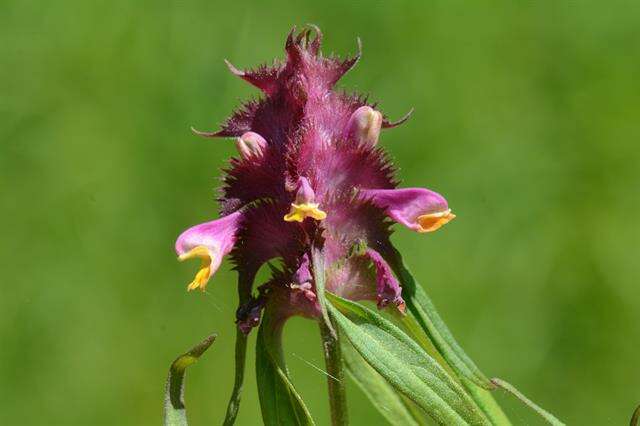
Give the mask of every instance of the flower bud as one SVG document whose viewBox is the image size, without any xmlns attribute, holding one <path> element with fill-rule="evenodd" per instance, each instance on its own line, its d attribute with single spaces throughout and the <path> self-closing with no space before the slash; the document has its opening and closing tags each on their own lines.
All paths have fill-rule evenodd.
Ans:
<svg viewBox="0 0 640 426">
<path fill-rule="evenodd" d="M 267 143 L 265 139 L 260 135 L 254 132 L 246 132 L 240 137 L 236 139 L 236 146 L 242 158 L 246 159 L 252 157 L 258 157 L 263 155 L 264 149 L 266 149 Z"/>
<path fill-rule="evenodd" d="M 365 144 L 374 145 L 377 143 L 383 120 L 381 113 L 368 106 L 362 106 L 355 111 L 351 116 L 347 124 L 345 132 L 345 138 L 354 140 L 359 144 Z"/>
<path fill-rule="evenodd" d="M 236 324 L 243 334 L 247 335 L 252 329 L 260 324 L 261 315 L 266 301 L 264 297 L 260 296 L 252 299 L 244 305 L 239 307 L 236 313 Z"/>
<path fill-rule="evenodd" d="M 377 293 L 377 304 L 379 309 L 382 309 L 391 303 L 395 305 L 401 313 L 405 313 L 405 303 L 401 295 L 401 288 L 399 283 L 393 274 L 388 264 L 377 251 L 370 249 L 366 250 L 366 256 L 370 259 L 374 266 L 376 271 Z"/>
<path fill-rule="evenodd" d="M 311 203 L 315 202 L 315 193 L 313 189 L 310 184 L 309 180 L 305 177 L 299 177 L 297 184 L 297 189 L 296 196 L 295 200 L 296 204 L 304 204 Z"/>
<path fill-rule="evenodd" d="M 305 253 L 302 257 L 300 265 L 294 274 L 293 277 L 295 284 L 301 284 L 308 283 L 312 281 L 312 277 L 310 269 L 310 265 L 309 256 Z"/>
</svg>

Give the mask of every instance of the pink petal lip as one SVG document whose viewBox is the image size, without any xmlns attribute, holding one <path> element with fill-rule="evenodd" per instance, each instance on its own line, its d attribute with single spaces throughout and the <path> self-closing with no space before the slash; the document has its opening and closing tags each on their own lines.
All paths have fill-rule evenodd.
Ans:
<svg viewBox="0 0 640 426">
<path fill-rule="evenodd" d="M 218 219 L 194 226 L 183 232 L 176 241 L 175 248 L 180 261 L 199 257 L 202 261 L 201 267 L 193 281 L 189 286 L 189 291 L 200 287 L 203 291 L 209 279 L 221 265 L 223 257 L 233 249 L 236 239 L 235 235 L 242 215 L 241 210 Z"/>
<path fill-rule="evenodd" d="M 445 198 L 436 192 L 422 188 L 403 188 L 401 189 L 368 189 L 360 190 L 359 194 L 362 199 L 368 200 L 376 206 L 384 210 L 391 219 L 417 232 L 423 233 L 435 231 L 456 217 L 451 211 Z"/>
</svg>

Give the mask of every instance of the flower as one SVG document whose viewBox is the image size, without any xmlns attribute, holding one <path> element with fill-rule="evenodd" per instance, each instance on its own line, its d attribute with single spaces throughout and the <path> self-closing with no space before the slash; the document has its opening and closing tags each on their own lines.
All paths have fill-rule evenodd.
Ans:
<svg viewBox="0 0 640 426">
<path fill-rule="evenodd" d="M 368 199 L 375 205 L 385 210 L 386 214 L 395 221 L 406 226 L 411 229 L 421 233 L 433 232 L 452 220 L 456 217 L 451 211 L 445 198 L 435 192 L 421 188 L 408 188 L 404 189 L 398 189 L 360 190 L 361 198 Z"/>
<path fill-rule="evenodd" d="M 218 269 L 224 256 L 230 252 L 235 242 L 235 233 L 238 227 L 241 212 L 237 211 L 217 220 L 194 226 L 183 232 L 176 241 L 175 248 L 180 261 L 196 258 L 201 259 L 201 265 L 193 280 L 188 286 L 188 290 L 200 289 L 204 290 L 210 278 Z"/>
<path fill-rule="evenodd" d="M 294 222 L 292 221 L 302 222 L 308 217 L 318 220 L 324 220 L 326 217 L 326 213 L 319 209 L 319 204 L 314 202 L 315 200 L 315 194 L 307 178 L 303 177 L 299 177 L 298 182 L 298 188 L 295 201 L 291 205 L 290 212 L 284 216 L 284 220 L 288 222 Z"/>
<path fill-rule="evenodd" d="M 371 249 L 366 249 L 366 255 L 371 261 L 375 267 L 377 279 L 377 304 L 380 309 L 384 308 L 390 303 L 394 303 L 403 314 L 405 311 L 405 303 L 401 296 L 401 290 L 399 282 L 394 276 L 388 264 L 378 252 Z"/>
<path fill-rule="evenodd" d="M 284 319 L 296 314 L 318 319 L 321 315 L 316 287 L 316 273 L 324 273 L 326 290 L 351 300 L 374 300 L 380 309 L 392 308 L 404 311 L 402 289 L 383 255 L 391 245 L 389 218 L 418 232 L 433 232 L 454 218 L 445 199 L 437 193 L 421 188 L 397 189 L 394 167 L 378 143 L 382 130 L 397 126 L 409 117 L 393 123 L 363 96 L 333 90 L 335 83 L 356 64 L 361 54 L 342 60 L 320 54 L 322 34 L 315 26 L 297 33 L 291 31 L 285 43 L 286 59 L 271 66 L 260 66 L 252 70 L 240 70 L 227 62 L 232 73 L 260 90 L 262 97 L 245 103 L 226 120 L 217 132 L 194 132 L 205 137 L 234 138 L 240 157 L 232 158 L 224 173 L 220 197 L 221 219 L 188 229 L 178 240 L 176 247 L 181 260 L 198 256 L 204 262 L 188 289 L 203 288 L 219 266 L 223 256 L 229 253 L 239 273 L 241 303 L 236 315 L 238 327 L 245 333 L 258 324 L 263 309 Z M 270 266 L 273 275 L 265 282 L 254 282 L 258 271 L 265 263 Z M 321 254 L 324 266 L 312 265 L 312 252 Z"/>
</svg>

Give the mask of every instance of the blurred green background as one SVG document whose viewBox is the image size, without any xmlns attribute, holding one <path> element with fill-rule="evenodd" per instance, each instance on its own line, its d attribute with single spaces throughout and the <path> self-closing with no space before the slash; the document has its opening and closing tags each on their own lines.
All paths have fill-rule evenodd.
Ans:
<svg viewBox="0 0 640 426">
<path fill-rule="evenodd" d="M 3 0 L 0 4 L 0 215 L 2 274 L 0 300 L 0 425 L 152 425 L 161 423 L 163 385 L 169 364 L 177 355 L 212 331 L 220 333 L 215 345 L 188 374 L 187 403 L 193 425 L 221 423 L 232 384 L 235 295 L 235 276 L 226 263 L 204 294 L 184 291 L 197 265 L 176 263 L 172 244 L 185 227 L 216 217 L 214 194 L 220 169 L 235 151 L 231 141 L 197 139 L 188 128 L 214 129 L 240 100 L 258 93 L 227 72 L 223 57 L 244 68 L 283 56 L 284 37 L 293 24 L 318 23 L 325 35 L 324 52 L 350 53 L 356 50 L 356 35 L 363 39 L 364 57 L 340 85 L 370 94 L 393 119 L 416 107 L 408 124 L 383 134 L 382 143 L 396 160 L 404 186 L 428 186 L 446 195 L 459 219 L 437 234 L 417 235 L 399 228 L 394 239 L 463 346 L 487 374 L 505 378 L 567 423 L 586 425 L 626 424 L 640 397 L 640 296 L 639 279 L 640 97 L 640 4 L 636 2 L 410 2 L 246 2 L 60 1 Z M 329 422 L 324 376 L 309 365 L 323 366 L 317 329 L 310 321 L 292 320 L 286 331 L 286 351 L 293 378 L 320 426 Z M 260 424 L 253 368 L 253 335 L 239 425 Z M 355 386 L 348 388 L 353 425 L 382 424 L 382 420 Z M 516 424 L 541 424 L 525 408 L 498 394 Z"/>
</svg>

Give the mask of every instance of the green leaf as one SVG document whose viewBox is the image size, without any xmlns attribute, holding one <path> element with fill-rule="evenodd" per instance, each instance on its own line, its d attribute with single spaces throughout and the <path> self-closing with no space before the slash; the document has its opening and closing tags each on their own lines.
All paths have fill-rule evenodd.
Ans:
<svg viewBox="0 0 640 426">
<path fill-rule="evenodd" d="M 184 402 L 184 380 L 186 368 L 195 363 L 198 359 L 211 345 L 217 336 L 215 333 L 206 338 L 187 352 L 179 356 L 171 365 L 165 387 L 164 416 L 164 424 L 167 426 L 185 426 L 188 424 L 186 414 L 186 410 Z"/>
<path fill-rule="evenodd" d="M 403 322 L 418 341 L 425 347 L 429 349 L 434 345 L 438 352 L 436 359 L 440 360 L 440 356 L 445 359 L 447 367 L 452 369 L 459 378 L 474 400 L 495 425 L 510 425 L 511 423 L 489 391 L 494 389 L 495 385 L 491 383 L 459 345 L 437 311 L 433 303 L 405 265 L 401 255 L 398 251 L 392 248 L 390 259 L 390 265 L 400 280 L 403 290 L 403 295 L 410 314 Z M 416 322 L 428 338 L 425 340 L 416 329 L 415 324 Z"/>
<path fill-rule="evenodd" d="M 403 290 L 402 294 L 408 309 L 415 318 L 436 347 L 451 367 L 457 374 L 470 380 L 482 388 L 489 390 L 493 389 L 493 385 L 463 350 L 457 342 L 437 311 L 431 300 L 414 278 L 406 266 L 399 252 L 393 248 L 390 261 L 391 266 L 401 283 Z"/>
<path fill-rule="evenodd" d="M 247 337 L 238 327 L 236 330 L 235 358 L 235 379 L 232 394 L 228 403 L 226 415 L 222 426 L 230 426 L 234 424 L 236 419 L 240 404 L 241 395 L 244 377 Z"/>
<path fill-rule="evenodd" d="M 463 377 L 461 381 L 463 385 L 467 390 L 467 391 L 477 404 L 494 425 L 499 426 L 509 426 L 513 424 L 511 422 L 495 399 L 491 391 L 477 385 L 473 382 Z"/>
<path fill-rule="evenodd" d="M 327 293 L 327 299 L 332 302 L 326 306 L 340 328 L 360 355 L 383 377 L 397 390 L 414 402 L 440 424 L 449 424 L 462 425 L 466 424 L 483 425 L 490 424 L 463 388 L 448 375 L 445 370 L 416 343 L 393 324 L 375 312 L 361 305 Z"/>
<path fill-rule="evenodd" d="M 630 421 L 630 426 L 637 426 L 640 419 L 640 404 L 634 411 L 632 415 L 632 417 Z"/>
<path fill-rule="evenodd" d="M 374 407 L 380 412 L 391 425 L 398 426 L 419 426 L 426 425 L 425 418 L 426 414 L 422 412 L 412 401 L 405 401 L 383 377 L 374 369 L 355 351 L 350 343 L 343 339 L 341 347 L 343 358 L 349 375 L 371 402 Z"/>
<path fill-rule="evenodd" d="M 540 407 L 525 396 L 520 392 L 512 385 L 507 382 L 497 378 L 490 379 L 492 383 L 515 396 L 517 398 L 522 402 L 533 410 L 543 418 L 550 424 L 556 426 L 564 426 L 564 423 L 559 420 L 554 416 L 550 413 Z"/>
<path fill-rule="evenodd" d="M 314 425 L 313 419 L 303 401 L 290 381 L 284 360 L 281 340 L 282 326 L 273 324 L 266 312 L 258 332 L 256 347 L 256 369 L 258 389 L 263 421 L 266 426 Z"/>
<path fill-rule="evenodd" d="M 496 401 L 491 393 L 483 387 L 478 386 L 476 383 L 464 377 L 460 377 L 458 372 L 454 371 L 434 346 L 432 342 L 412 314 L 406 315 L 402 315 L 396 314 L 400 323 L 413 339 L 449 373 L 458 377 L 465 388 L 476 403 L 494 425 L 507 426 L 511 425 L 511 423 Z"/>
<path fill-rule="evenodd" d="M 325 290 L 325 262 L 324 253 L 316 247 L 312 247 L 312 264 L 315 281 L 316 293 L 321 310 L 324 323 L 335 339 L 337 339 L 336 333 L 330 320 L 327 312 Z"/>
<path fill-rule="evenodd" d="M 395 310 L 393 313 L 401 328 L 415 341 L 451 375 L 456 376 L 457 374 L 449 365 L 434 345 L 422 328 L 414 316 L 409 311 L 409 314 L 403 314 L 399 311 Z"/>
</svg>

